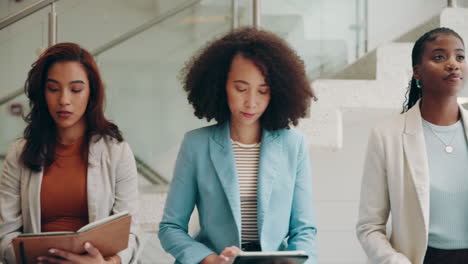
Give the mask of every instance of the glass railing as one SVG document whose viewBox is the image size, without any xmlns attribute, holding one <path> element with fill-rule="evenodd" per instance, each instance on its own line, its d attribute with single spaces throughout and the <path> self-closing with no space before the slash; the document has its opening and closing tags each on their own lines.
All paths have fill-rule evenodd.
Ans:
<svg viewBox="0 0 468 264">
<path fill-rule="evenodd" d="M 60 0 L 57 4 L 57 12 L 60 23 L 57 34 L 58 42 L 74 42 L 78 43 L 88 50 L 92 51 L 106 44 L 110 41 L 136 28 L 145 23 L 163 15 L 175 8 L 188 1 L 187 0 L 153 1 L 101 0 L 97 1 L 93 0 Z"/>
<path fill-rule="evenodd" d="M 197 119 L 193 114 L 192 107 L 188 104 L 185 93 L 177 76 L 186 61 L 201 47 L 209 40 L 229 30 L 231 26 L 231 6 L 229 1 L 210 0 L 201 2 L 188 8 L 129 40 L 103 53 L 97 57 L 100 68 L 106 81 L 108 100 L 107 115 L 114 120 L 120 126 L 135 152 L 152 167 L 166 178 L 170 179 L 177 152 L 181 141 L 185 132 L 191 129 L 206 125 L 206 121 Z"/>
<path fill-rule="evenodd" d="M 468 8 L 468 0 L 458 0 L 454 1 L 456 6 L 462 8 Z"/>
<path fill-rule="evenodd" d="M 22 120 L 21 113 L 27 113 L 29 108 L 25 95 L 19 90 L 23 85 L 31 64 L 37 57 L 40 48 L 47 45 L 47 31 L 48 11 L 43 9 L 23 19 L 0 30 L 0 99 L 13 98 L 7 102 L 0 105 L 0 154 L 5 154 L 11 142 L 15 139 L 21 137 L 25 122 Z M 14 96 L 19 94 L 21 96 Z"/>
<path fill-rule="evenodd" d="M 261 25 L 285 38 L 305 61 L 308 76 L 312 79 L 329 74 L 353 62 L 365 53 L 366 26 L 366 6 L 367 0 L 351 0 L 347 1 L 337 0 L 317 0 L 313 1 L 307 0 L 270 0 L 262 2 L 261 13 Z"/>
<path fill-rule="evenodd" d="M 57 42 L 77 42 L 95 54 L 100 68 L 107 86 L 108 101 L 106 114 L 119 125 L 134 151 L 140 172 L 155 172 L 164 179 L 149 180 L 143 178 L 142 182 L 150 184 L 161 183 L 170 178 L 178 147 L 185 131 L 204 125 L 207 123 L 194 117 L 177 76 L 186 61 L 209 40 L 226 32 L 233 26 L 233 20 L 239 26 L 249 25 L 252 20 L 252 6 L 250 0 L 228 1 L 197 1 L 193 0 L 161 1 L 156 5 L 154 1 L 142 1 L 130 4 L 126 1 L 101 1 L 97 6 L 95 1 L 82 1 L 62 0 L 55 3 L 55 8 L 58 18 Z M 40 51 L 47 46 L 47 18 L 50 8 L 46 8 L 0 31 L 0 41 L 6 48 L 0 49 L 8 60 L 17 64 L 8 64 L 6 60 L 0 61 L 2 86 L 8 88 L 1 91 L 7 94 L 12 91 L 20 94 L 28 70 Z M 6 153 L 8 145 L 16 138 L 20 137 L 25 125 L 20 116 L 12 116 L 9 109 L 23 108 L 24 113 L 28 113 L 26 96 L 22 95 L 0 106 L 5 109 L 0 117 L 3 131 L 0 143 L 0 154 Z M 29 40 L 30 36 L 35 36 L 34 41 Z M 25 23 L 25 29 L 19 28 Z"/>
</svg>

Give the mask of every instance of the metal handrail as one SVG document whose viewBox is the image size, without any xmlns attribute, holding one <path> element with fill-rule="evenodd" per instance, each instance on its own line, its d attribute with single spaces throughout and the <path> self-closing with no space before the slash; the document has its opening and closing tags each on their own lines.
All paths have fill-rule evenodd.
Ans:
<svg viewBox="0 0 468 264">
<path fill-rule="evenodd" d="M 192 0 L 187 2 L 177 7 L 172 9 L 166 13 L 153 19 L 142 25 L 114 39 L 91 52 L 92 56 L 97 56 L 110 49 L 139 34 L 145 31 L 155 25 L 160 23 L 173 16 L 201 2 L 201 0 Z M 25 89 L 21 88 L 14 91 L 8 95 L 0 99 L 0 106 L 6 103 L 23 94 L 24 90 Z M 49 2 L 53 1 L 54 2 L 59 0 L 49 0 Z"/>
<path fill-rule="evenodd" d="M 0 106 L 14 99 L 19 96 L 23 95 L 24 93 L 24 89 L 22 88 L 20 88 L 1 98 L 0 99 Z"/>
<path fill-rule="evenodd" d="M 153 184 L 156 185 L 167 185 L 169 184 L 168 180 L 167 180 L 147 164 L 140 158 L 138 156 L 134 155 L 135 160 L 136 162 L 137 172 L 144 177 Z M 5 154 L 0 154 L 0 161 L 5 160 L 6 156 Z"/>
<path fill-rule="evenodd" d="M 160 23 L 173 16 L 201 2 L 201 0 L 192 0 L 184 3 L 170 10 L 164 14 L 160 16 L 156 17 L 132 30 L 126 33 L 125 33 L 104 45 L 94 50 L 92 53 L 95 57 L 106 51 L 116 46 L 137 35 L 147 30 L 155 25 Z"/>
<path fill-rule="evenodd" d="M 170 183 L 140 158 L 135 155 L 134 157 L 135 157 L 137 167 L 137 171 L 153 184 L 158 185 L 167 185 Z"/>
<path fill-rule="evenodd" d="M 60 0 L 40 0 L 36 2 L 11 15 L 6 17 L 2 19 L 0 19 L 0 30 L 24 18 L 50 5 Z"/>
<path fill-rule="evenodd" d="M 137 170 L 138 173 L 142 175 L 147 179 L 153 184 L 160 185 L 168 185 L 168 181 L 166 179 L 156 172 L 148 165 L 142 160 L 135 155 L 134 157 L 136 162 Z M 6 156 L 5 154 L 0 154 L 0 160 L 5 160 Z"/>
</svg>

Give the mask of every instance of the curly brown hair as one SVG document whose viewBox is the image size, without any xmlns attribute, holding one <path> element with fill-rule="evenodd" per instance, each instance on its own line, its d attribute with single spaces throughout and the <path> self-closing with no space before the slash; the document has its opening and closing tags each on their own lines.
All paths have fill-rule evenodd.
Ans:
<svg viewBox="0 0 468 264">
<path fill-rule="evenodd" d="M 188 94 L 188 102 L 194 106 L 194 115 L 201 119 L 205 118 L 209 121 L 214 119 L 219 123 L 223 123 L 229 120 L 231 114 L 227 103 L 226 84 L 232 60 L 236 54 L 240 54 L 245 58 L 252 60 L 262 73 L 271 92 L 271 101 L 260 119 L 262 127 L 268 130 L 274 130 L 289 128 L 290 124 L 297 125 L 298 119 L 304 117 L 308 108 L 311 98 L 315 97 L 306 75 L 303 61 L 285 41 L 271 32 L 248 27 L 244 27 L 233 31 L 209 43 L 190 59 L 182 70 L 180 75 L 184 89 Z"/>
</svg>

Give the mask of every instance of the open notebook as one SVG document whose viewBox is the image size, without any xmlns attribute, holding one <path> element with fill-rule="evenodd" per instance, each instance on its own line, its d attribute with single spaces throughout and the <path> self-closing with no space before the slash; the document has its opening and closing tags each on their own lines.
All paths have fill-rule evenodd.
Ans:
<svg viewBox="0 0 468 264">
<path fill-rule="evenodd" d="M 15 238 L 13 241 L 17 263 L 22 264 L 33 263 L 37 262 L 36 258 L 39 256 L 45 256 L 50 255 L 47 251 L 51 248 L 56 248 L 66 250 L 75 253 L 80 254 L 85 252 L 84 245 L 85 242 L 91 242 L 94 246 L 98 248 L 103 256 L 111 256 L 127 248 L 129 236 L 131 220 L 131 215 L 125 211 L 94 222 L 84 226 L 75 232 L 58 232 L 32 233 L 22 234 Z"/>
</svg>

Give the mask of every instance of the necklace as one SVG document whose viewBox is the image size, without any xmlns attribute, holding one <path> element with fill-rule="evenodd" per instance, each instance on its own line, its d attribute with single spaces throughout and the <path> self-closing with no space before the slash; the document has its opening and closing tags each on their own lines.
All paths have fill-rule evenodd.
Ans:
<svg viewBox="0 0 468 264">
<path fill-rule="evenodd" d="M 445 147 L 445 151 L 448 153 L 452 153 L 454 149 L 452 143 L 457 133 L 458 129 L 455 129 L 455 132 L 454 132 L 452 137 L 450 141 L 451 142 L 445 143 L 445 141 L 435 132 L 430 124 L 426 124 L 427 127 L 429 127 L 430 131 L 438 138 Z M 430 123 L 426 121 L 425 121 L 425 123 Z"/>
</svg>

